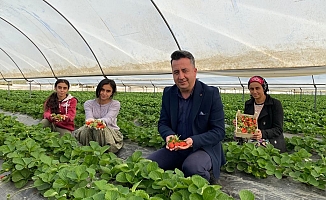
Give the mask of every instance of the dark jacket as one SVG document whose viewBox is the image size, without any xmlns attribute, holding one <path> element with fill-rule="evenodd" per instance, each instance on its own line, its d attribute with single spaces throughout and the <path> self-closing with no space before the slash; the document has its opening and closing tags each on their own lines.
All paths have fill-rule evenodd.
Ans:
<svg viewBox="0 0 326 200">
<path fill-rule="evenodd" d="M 193 143 L 193 150 L 203 149 L 208 153 L 212 161 L 213 171 L 215 178 L 219 178 L 220 174 L 220 167 L 225 164 L 225 159 L 221 142 L 225 136 L 224 112 L 222 103 L 218 89 L 215 87 L 208 86 L 200 81 L 196 80 L 195 86 L 193 92 L 193 102 L 189 117 L 192 123 L 193 136 L 191 136 Z M 165 88 L 163 93 L 162 102 L 162 107 L 158 127 L 159 132 L 164 140 L 165 141 L 166 137 L 170 135 L 177 134 L 178 112 L 178 89 L 176 85 Z"/>
<path fill-rule="evenodd" d="M 280 150 L 281 153 L 285 152 L 286 148 L 285 141 L 283 133 L 283 121 L 284 115 L 282 105 L 280 101 L 274 98 L 267 94 L 265 102 L 263 107 L 258 118 L 258 127 L 262 132 L 262 138 L 264 139 L 268 139 L 272 145 L 276 148 Z M 254 100 L 252 97 L 251 99 L 245 102 L 245 106 L 244 113 L 247 114 L 253 115 L 254 113 Z"/>
</svg>

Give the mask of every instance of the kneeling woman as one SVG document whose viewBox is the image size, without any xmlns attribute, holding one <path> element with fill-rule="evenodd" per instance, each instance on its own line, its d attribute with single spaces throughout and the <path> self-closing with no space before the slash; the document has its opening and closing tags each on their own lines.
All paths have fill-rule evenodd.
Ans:
<svg viewBox="0 0 326 200">
<path fill-rule="evenodd" d="M 96 98 L 85 102 L 84 105 L 86 124 L 80 128 L 75 132 L 75 136 L 78 141 L 83 145 L 89 145 L 89 141 L 97 141 L 100 146 L 109 145 L 110 147 L 109 151 L 115 153 L 121 149 L 123 145 L 123 137 L 117 125 L 117 117 L 119 113 L 120 107 L 120 102 L 112 99 L 116 92 L 116 85 L 114 81 L 109 79 L 103 79 L 98 85 L 96 89 Z M 97 127 L 95 123 L 101 124 Z"/>
<path fill-rule="evenodd" d="M 76 109 L 77 99 L 68 93 L 70 86 L 68 80 L 62 79 L 58 79 L 55 83 L 55 91 L 47 99 L 44 104 L 44 111 L 43 118 L 44 118 L 41 122 L 43 125 L 43 127 L 50 127 L 52 131 L 59 132 L 62 137 L 66 133 L 71 133 L 74 129 L 74 120 L 76 113 Z"/>
</svg>

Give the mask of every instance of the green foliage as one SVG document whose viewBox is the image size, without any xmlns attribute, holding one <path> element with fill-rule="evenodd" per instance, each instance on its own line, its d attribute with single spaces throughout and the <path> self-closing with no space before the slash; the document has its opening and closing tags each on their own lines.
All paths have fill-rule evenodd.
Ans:
<svg viewBox="0 0 326 200">
<path fill-rule="evenodd" d="M 68 134 L 61 137 L 39 126 L 34 126 L 28 127 L 16 121 L 7 120 L 11 117 L 0 115 L 0 120 L 2 125 L 7 122 L 14 126 L 20 126 L 19 132 L 17 128 L 12 133 L 9 126 L 0 133 L 1 136 L 6 136 L 0 148 L 1 155 L 4 160 L 0 173 L 9 171 L 8 180 L 12 181 L 18 189 L 25 186 L 28 181 L 34 180 L 34 187 L 38 189 L 45 198 L 53 199 L 141 199 L 164 200 L 181 196 L 182 199 L 221 199 L 221 195 L 225 199 L 234 199 L 222 192 L 219 186 L 211 185 L 202 177 L 197 175 L 185 178 L 183 173 L 177 169 L 174 171 L 165 171 L 158 167 L 158 164 L 142 157 L 142 153 L 137 151 L 125 160 L 123 160 L 112 153 L 107 151 L 109 146 L 102 147 L 96 142 L 90 142 L 90 146 L 79 146 L 75 138 Z"/>
</svg>

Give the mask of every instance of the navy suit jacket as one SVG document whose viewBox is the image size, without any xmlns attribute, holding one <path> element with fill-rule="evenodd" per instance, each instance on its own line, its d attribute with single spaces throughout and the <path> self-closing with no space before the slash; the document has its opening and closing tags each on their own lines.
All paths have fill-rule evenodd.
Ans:
<svg viewBox="0 0 326 200">
<path fill-rule="evenodd" d="M 208 86 L 200 81 L 196 80 L 195 86 L 192 94 L 193 102 L 189 117 L 192 124 L 193 136 L 191 136 L 193 143 L 193 150 L 203 149 L 204 151 L 208 153 L 212 161 L 213 171 L 215 178 L 219 178 L 220 174 L 220 167 L 226 163 L 221 142 L 225 136 L 225 127 L 223 106 L 219 92 L 219 91 L 216 87 Z M 178 113 L 178 87 L 174 85 L 166 88 L 165 87 L 162 98 L 162 105 L 159 122 L 158 123 L 158 130 L 165 142 L 166 137 L 170 135 L 178 135 L 177 131 Z"/>
</svg>

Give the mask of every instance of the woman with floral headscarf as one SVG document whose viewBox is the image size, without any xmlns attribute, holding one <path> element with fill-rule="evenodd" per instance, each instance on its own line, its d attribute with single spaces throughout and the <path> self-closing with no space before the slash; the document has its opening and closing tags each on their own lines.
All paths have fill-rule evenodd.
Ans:
<svg viewBox="0 0 326 200">
<path fill-rule="evenodd" d="M 267 94 L 268 90 L 268 85 L 266 81 L 263 77 L 259 76 L 254 76 L 249 79 L 248 84 L 248 90 L 249 88 L 251 98 L 245 102 L 244 113 L 252 115 L 257 112 L 258 116 L 258 129 L 253 135 L 252 139 L 257 140 L 268 140 L 275 148 L 279 149 L 281 153 L 286 151 L 286 147 L 283 132 L 283 121 L 284 115 L 282 105 L 280 101 L 274 98 Z"/>
</svg>

